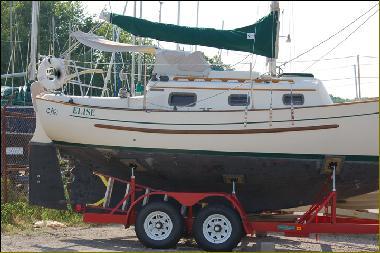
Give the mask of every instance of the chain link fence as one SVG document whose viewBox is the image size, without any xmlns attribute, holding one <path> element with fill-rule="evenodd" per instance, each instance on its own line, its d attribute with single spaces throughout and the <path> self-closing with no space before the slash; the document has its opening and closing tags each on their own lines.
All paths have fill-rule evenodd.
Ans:
<svg viewBox="0 0 380 253">
<path fill-rule="evenodd" d="M 23 200 L 28 200 L 29 159 L 29 144 L 34 132 L 36 124 L 36 119 L 34 110 L 32 106 L 10 106 L 4 105 L 1 109 L 1 174 L 1 203 Z"/>
</svg>

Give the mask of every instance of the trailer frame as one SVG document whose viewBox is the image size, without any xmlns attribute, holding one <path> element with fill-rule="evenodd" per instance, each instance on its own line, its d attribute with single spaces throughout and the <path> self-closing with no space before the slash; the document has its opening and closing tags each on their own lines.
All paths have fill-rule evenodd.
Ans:
<svg viewBox="0 0 380 253">
<path fill-rule="evenodd" d="M 258 233 L 277 232 L 284 233 L 285 236 L 306 237 L 311 234 L 330 233 L 357 234 L 379 234 L 379 221 L 374 219 L 368 219 L 348 217 L 341 217 L 337 215 L 336 208 L 337 192 L 335 186 L 335 174 L 336 164 L 332 164 L 332 173 L 331 177 L 332 185 L 332 189 L 317 202 L 312 205 L 307 212 L 300 216 L 286 221 L 278 221 L 268 220 L 264 221 L 256 220 L 250 220 L 235 192 L 235 182 L 231 182 L 233 186 L 232 193 L 214 192 L 203 192 L 199 193 L 189 192 L 177 192 L 157 190 L 146 186 L 137 184 L 132 168 L 132 175 L 129 180 L 124 180 L 107 175 L 96 173 L 96 174 L 112 180 L 127 184 L 129 190 L 116 206 L 110 207 L 95 205 L 75 205 L 75 211 L 82 213 L 84 222 L 109 224 L 108 223 L 122 224 L 127 228 L 136 223 L 136 208 L 138 204 L 146 204 L 151 196 L 162 196 L 162 200 L 166 202 L 169 197 L 173 199 L 187 209 L 183 216 L 187 234 L 191 236 L 193 227 L 194 219 L 193 207 L 198 204 L 203 200 L 210 197 L 218 197 L 228 202 L 231 206 L 239 215 L 245 235 L 253 235 Z M 130 204 L 126 210 L 119 209 L 127 200 Z M 145 192 L 141 196 L 137 197 L 138 192 Z M 319 213 L 323 210 L 323 214 Z"/>
</svg>

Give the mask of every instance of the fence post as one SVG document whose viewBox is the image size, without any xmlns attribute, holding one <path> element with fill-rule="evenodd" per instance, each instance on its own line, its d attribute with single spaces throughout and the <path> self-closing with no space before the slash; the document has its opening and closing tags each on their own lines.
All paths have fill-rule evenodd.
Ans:
<svg viewBox="0 0 380 253">
<path fill-rule="evenodd" d="M 6 203 L 8 202 L 8 170 L 7 166 L 6 147 L 6 136 L 7 120 L 6 109 L 7 105 L 5 105 L 5 106 L 1 108 L 1 115 L 2 113 L 1 122 L 1 136 L 2 134 L 1 143 L 1 165 L 3 184 L 2 182 L 3 190 L 2 188 L 3 196 L 3 202 Z"/>
</svg>

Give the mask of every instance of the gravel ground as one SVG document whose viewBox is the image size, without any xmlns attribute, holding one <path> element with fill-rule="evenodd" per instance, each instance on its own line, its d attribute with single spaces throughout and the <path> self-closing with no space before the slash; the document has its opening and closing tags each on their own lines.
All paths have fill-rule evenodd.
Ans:
<svg viewBox="0 0 380 253">
<path fill-rule="evenodd" d="M 11 252 L 18 251 L 122 251 L 152 251 L 151 249 L 147 249 L 137 240 L 133 227 L 126 230 L 122 226 L 116 225 L 110 226 L 81 227 L 55 228 L 40 228 L 29 231 L 20 232 L 13 234 L 7 234 L 1 233 L 1 251 Z M 305 238 L 296 238 L 286 237 L 274 233 L 262 238 L 245 238 L 236 251 L 254 251 L 258 250 L 257 242 L 273 242 L 275 246 L 275 251 L 300 251 L 357 252 L 362 251 L 369 252 L 379 252 L 378 240 L 378 236 L 374 235 L 320 235 L 317 241 L 315 235 Z M 175 250 L 186 251 L 190 251 L 199 250 L 193 239 L 182 239 Z"/>
</svg>

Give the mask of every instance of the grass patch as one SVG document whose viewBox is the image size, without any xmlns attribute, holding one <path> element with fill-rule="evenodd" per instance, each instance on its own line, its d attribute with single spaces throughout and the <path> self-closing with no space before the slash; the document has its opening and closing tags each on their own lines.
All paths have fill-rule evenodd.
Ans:
<svg viewBox="0 0 380 253">
<path fill-rule="evenodd" d="M 45 208 L 28 204 L 28 203 L 20 201 L 21 202 L 13 202 L 1 204 L 1 230 L 5 232 L 11 232 L 17 230 L 23 230 L 32 228 L 34 223 L 41 220 L 51 220 L 61 222 L 69 226 L 75 226 L 82 225 L 86 224 L 82 222 L 82 215 L 75 212 L 71 210 L 58 210 Z"/>
<path fill-rule="evenodd" d="M 3 197 L 3 192 L 1 195 L 1 231 L 10 233 L 22 230 L 25 231 L 33 228 L 34 223 L 38 221 L 50 220 L 63 223 L 68 226 L 85 226 L 88 225 L 82 222 L 82 215 L 73 211 L 71 205 L 67 205 L 68 210 L 59 210 L 46 208 L 39 206 L 28 204 L 28 191 L 27 186 L 14 183 L 14 180 L 8 179 L 8 202 L 4 204 Z M 65 197 L 69 201 L 69 195 L 67 191 L 67 187 L 68 178 L 64 177 L 63 176 Z M 69 170 L 68 162 L 60 160 L 60 165 L 63 172 Z M 3 190 L 3 179 L 1 179 L 1 187 Z"/>
</svg>

